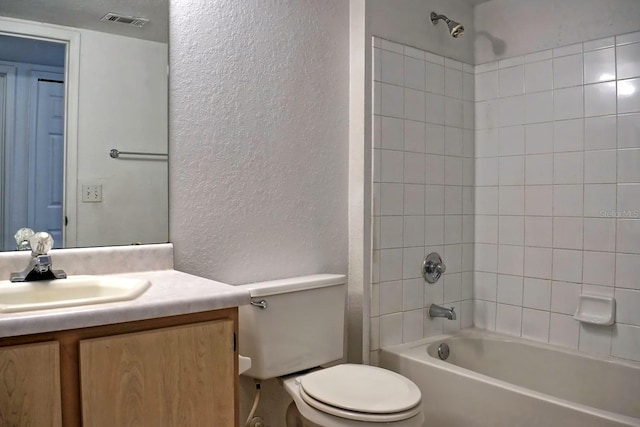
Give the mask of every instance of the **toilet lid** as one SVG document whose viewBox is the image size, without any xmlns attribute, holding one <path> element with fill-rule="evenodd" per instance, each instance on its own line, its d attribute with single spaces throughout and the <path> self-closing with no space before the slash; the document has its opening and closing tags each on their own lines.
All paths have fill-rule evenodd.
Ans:
<svg viewBox="0 0 640 427">
<path fill-rule="evenodd" d="M 366 365 L 344 364 L 313 372 L 300 378 L 300 389 L 306 394 L 317 401 L 336 408 L 362 413 L 375 414 L 392 414 L 406 411 L 414 408 L 421 403 L 421 393 L 417 386 L 410 380 L 394 372 L 380 368 Z"/>
</svg>

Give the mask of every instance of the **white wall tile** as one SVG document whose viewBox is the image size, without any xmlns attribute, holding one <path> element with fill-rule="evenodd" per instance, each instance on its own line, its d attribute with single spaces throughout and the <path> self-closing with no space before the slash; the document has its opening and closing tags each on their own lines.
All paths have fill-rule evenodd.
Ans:
<svg viewBox="0 0 640 427">
<path fill-rule="evenodd" d="M 380 281 L 383 282 L 398 280 L 402 279 L 402 256 L 403 252 L 402 249 L 382 249 L 380 252 Z M 382 291 L 381 289 L 381 310 L 382 308 Z"/>
<path fill-rule="evenodd" d="M 427 92 L 425 95 L 425 100 L 426 116 L 424 120 L 429 123 L 437 124 L 442 125 L 445 123 L 445 97 L 441 95 L 436 94 Z"/>
<path fill-rule="evenodd" d="M 408 46 L 403 46 L 403 51 L 405 56 L 417 59 L 419 59 L 423 61 L 425 60 L 425 52 L 421 50 Z"/>
<path fill-rule="evenodd" d="M 552 217 L 549 217 L 526 216 L 525 219 L 525 246 L 544 247 L 552 247 Z"/>
<path fill-rule="evenodd" d="M 498 244 L 498 216 L 494 215 L 475 215 L 475 242 L 479 243 Z"/>
<path fill-rule="evenodd" d="M 554 137 L 554 128 L 552 123 L 543 123 L 541 124 L 537 124 L 527 125 L 525 129 L 525 147 L 526 154 L 536 154 L 553 153 Z"/>
<path fill-rule="evenodd" d="M 582 86 L 576 86 L 563 89 L 558 89 L 554 91 L 554 116 L 555 120 L 559 120 L 579 118 L 583 116 L 584 110 L 583 90 Z"/>
<path fill-rule="evenodd" d="M 403 314 L 403 342 L 405 343 L 415 341 L 423 338 L 424 324 L 423 318 L 424 316 L 424 310 L 420 309 L 419 310 L 405 311 Z"/>
<path fill-rule="evenodd" d="M 525 161 L 525 184 L 530 185 L 553 184 L 553 154 L 540 154 L 538 155 L 527 155 Z"/>
<path fill-rule="evenodd" d="M 553 110 L 554 106 L 553 101 L 553 91 L 542 91 L 544 92 L 527 93 L 525 97 L 525 121 L 529 124 L 533 123 L 548 122 L 553 120 L 554 116 Z"/>
<path fill-rule="evenodd" d="M 441 155 L 445 153 L 445 147 L 444 149 L 445 139 L 445 128 L 442 124 L 425 123 L 426 139 L 426 153 L 433 154 L 439 154 Z"/>
<path fill-rule="evenodd" d="M 425 93 L 421 91 L 407 88 L 404 88 L 404 118 L 407 119 L 419 121 L 425 121 L 425 114 L 426 109 L 425 102 Z"/>
<path fill-rule="evenodd" d="M 380 215 L 403 215 L 403 184 L 382 183 L 380 186 Z"/>
<path fill-rule="evenodd" d="M 495 157 L 499 155 L 499 133 L 497 129 L 488 129 L 484 130 L 477 130 L 475 133 L 475 153 L 477 158 L 490 157 Z"/>
<path fill-rule="evenodd" d="M 635 182 L 640 182 L 640 149 L 627 149 L 618 151 L 617 168 L 618 178 L 618 182 L 626 183 Z"/>
<path fill-rule="evenodd" d="M 498 71 L 499 87 L 498 93 L 500 97 L 505 97 L 523 94 L 524 92 L 524 66 L 522 65 L 507 68 L 503 68 Z"/>
<path fill-rule="evenodd" d="M 425 155 L 421 153 L 405 152 L 403 156 L 404 162 L 403 170 L 404 172 L 403 183 L 425 184 L 426 168 L 426 160 Z"/>
<path fill-rule="evenodd" d="M 584 186 L 584 217 L 604 218 L 615 213 L 616 203 L 616 184 L 589 184 Z"/>
<path fill-rule="evenodd" d="M 582 43 L 576 43 L 578 44 L 574 44 L 560 47 L 556 48 L 553 49 L 553 56 L 554 58 L 564 56 L 576 54 L 583 52 Z"/>
<path fill-rule="evenodd" d="M 385 50 L 381 50 L 380 52 L 381 70 L 380 81 L 397 85 L 403 85 L 404 77 L 403 55 Z"/>
<path fill-rule="evenodd" d="M 523 276 L 517 276 L 498 274 L 497 302 L 499 303 L 522 306 L 523 296 Z"/>
<path fill-rule="evenodd" d="M 425 235 L 424 239 L 425 245 L 429 246 L 442 245 L 444 242 L 444 215 L 437 215 L 435 216 L 425 216 Z"/>
<path fill-rule="evenodd" d="M 445 245 L 444 249 L 443 258 L 447 260 L 446 262 L 447 268 L 449 274 L 453 273 L 462 272 L 462 245 L 458 244 L 451 244 L 449 245 Z M 420 268 L 422 264 L 422 260 L 420 260 L 419 266 Z"/>
<path fill-rule="evenodd" d="M 391 183 L 395 182 L 399 183 L 403 182 L 404 166 L 404 155 L 402 151 L 380 150 L 381 156 L 381 182 Z"/>
<path fill-rule="evenodd" d="M 405 184 L 403 187 L 403 211 L 404 215 L 421 215 L 425 214 L 425 197 L 428 192 L 430 197 L 429 204 L 430 209 L 436 210 L 435 214 L 439 213 L 442 214 L 444 209 L 444 190 L 442 186 L 429 186 L 429 189 L 422 185 L 414 184 Z"/>
<path fill-rule="evenodd" d="M 554 123 L 554 152 L 559 152 L 582 151 L 584 148 L 584 123 L 583 119 L 576 119 L 570 120 L 559 121 Z"/>
<path fill-rule="evenodd" d="M 525 123 L 525 95 L 519 95 L 500 99 L 499 100 L 499 120 L 500 126 L 511 126 L 523 124 Z"/>
<path fill-rule="evenodd" d="M 403 236 L 403 247 L 409 247 L 424 246 L 425 242 L 424 240 L 425 232 L 424 228 L 425 226 L 425 216 L 404 216 Z"/>
<path fill-rule="evenodd" d="M 448 126 L 452 126 L 462 128 L 463 124 L 463 105 L 461 100 L 449 97 L 445 97 L 445 124 Z"/>
<path fill-rule="evenodd" d="M 544 60 L 551 59 L 553 56 L 553 52 L 550 48 L 549 50 L 541 51 L 525 55 L 525 62 L 527 63 L 536 62 Z"/>
<path fill-rule="evenodd" d="M 537 92 L 551 90 L 553 89 L 553 74 L 552 61 L 550 60 L 535 62 L 525 64 L 525 89 L 527 93 Z"/>
<path fill-rule="evenodd" d="M 423 60 L 417 59 L 408 56 L 404 56 L 404 86 L 409 88 L 418 89 L 424 91 L 425 89 L 426 76 L 425 69 L 425 63 Z"/>
<path fill-rule="evenodd" d="M 404 151 L 424 153 L 426 152 L 426 130 L 425 123 L 423 123 L 418 121 L 404 120 Z"/>
<path fill-rule="evenodd" d="M 640 307 L 640 290 L 630 289 L 621 289 L 615 288 L 616 310 L 616 322 L 618 323 L 631 324 L 636 326 L 640 326 L 640 310 L 637 309 Z"/>
<path fill-rule="evenodd" d="M 640 78 L 634 78 L 636 79 L 620 80 L 617 83 L 618 113 L 628 113 L 640 111 Z"/>
<path fill-rule="evenodd" d="M 517 155 L 521 155 L 525 153 L 525 137 L 524 126 L 520 125 L 515 126 L 500 128 L 499 133 L 499 156 Z"/>
<path fill-rule="evenodd" d="M 475 202 L 476 214 L 481 215 L 497 215 L 498 211 L 498 187 L 475 187 Z"/>
<path fill-rule="evenodd" d="M 457 186 L 453 186 L 447 185 L 445 188 L 445 214 L 460 215 L 462 214 L 462 188 Z"/>
<path fill-rule="evenodd" d="M 499 186 L 499 212 L 503 215 L 524 215 L 525 209 L 525 186 Z"/>
<path fill-rule="evenodd" d="M 573 315 L 577 309 L 579 297 L 581 293 L 582 287 L 580 283 L 571 283 L 554 281 L 552 283 L 551 306 L 551 312 Z"/>
<path fill-rule="evenodd" d="M 612 114 L 616 114 L 616 83 L 613 81 L 588 85 L 584 86 L 584 100 L 585 116 L 599 116 Z"/>
<path fill-rule="evenodd" d="M 611 252 L 615 251 L 615 218 L 584 218 L 584 250 L 594 250 L 607 251 Z"/>
<path fill-rule="evenodd" d="M 618 184 L 617 189 L 617 206 L 618 216 L 624 218 L 640 218 L 640 184 Z"/>
<path fill-rule="evenodd" d="M 618 116 L 617 126 L 618 148 L 640 148 L 640 114 L 627 114 Z M 615 130 L 609 133 L 615 135 Z"/>
<path fill-rule="evenodd" d="M 616 256 L 615 286 L 621 288 L 640 289 L 640 255 L 618 253 Z"/>
<path fill-rule="evenodd" d="M 395 150 L 403 150 L 404 132 L 404 122 L 400 119 L 388 117 L 380 117 L 380 129 L 381 133 L 380 138 L 380 144 L 381 148 Z"/>
<path fill-rule="evenodd" d="M 615 46 L 615 37 L 606 37 L 608 38 L 599 39 L 586 42 L 583 43 L 583 48 L 585 52 Z"/>
<path fill-rule="evenodd" d="M 380 114 L 386 116 L 390 116 L 398 118 L 403 118 L 404 110 L 404 91 L 402 87 L 383 83 L 380 83 Z"/>
<path fill-rule="evenodd" d="M 501 157 L 499 161 L 499 185 L 524 185 L 524 177 L 525 173 L 524 156 L 510 156 L 506 157 Z"/>
<path fill-rule="evenodd" d="M 632 360 L 640 361 L 640 327 L 618 324 L 614 326 L 614 331 L 612 337 L 612 347 L 611 354 L 614 356 Z"/>
<path fill-rule="evenodd" d="M 606 327 L 584 324 L 580 324 L 579 349 L 586 352 L 605 355 L 609 355 L 611 348 L 612 335 L 613 327 Z"/>
<path fill-rule="evenodd" d="M 621 79 L 636 77 L 640 76 L 640 43 L 631 44 L 616 47 L 616 58 L 618 73 L 618 78 Z"/>
<path fill-rule="evenodd" d="M 461 305 L 460 320 L 460 324 L 461 328 L 468 328 L 473 327 L 473 300 L 464 300 L 459 304 Z"/>
<path fill-rule="evenodd" d="M 554 83 L 554 87 L 555 89 L 573 86 L 582 85 L 583 81 L 583 54 L 578 54 L 553 59 Z"/>
<path fill-rule="evenodd" d="M 550 329 L 549 342 L 553 344 L 576 349 L 578 348 L 579 338 L 579 321 L 574 320 L 572 316 L 554 313 L 551 313 L 550 320 Z"/>
<path fill-rule="evenodd" d="M 499 181 L 498 180 L 499 164 L 500 158 L 496 157 L 491 157 L 489 158 L 480 158 L 476 159 L 475 178 L 475 184 L 479 186 L 493 186 L 498 185 Z"/>
<path fill-rule="evenodd" d="M 617 154 L 616 150 L 599 150 L 597 151 L 589 151 L 585 152 L 584 159 L 585 163 L 584 178 L 584 183 L 615 183 L 617 176 Z"/>
<path fill-rule="evenodd" d="M 629 33 L 621 35 L 616 36 L 616 45 L 618 46 L 626 44 L 640 42 L 640 32 L 632 32 L 634 33 Z"/>
<path fill-rule="evenodd" d="M 425 88 L 427 92 L 436 93 L 434 94 L 444 95 L 445 91 L 445 77 L 444 66 L 442 65 L 430 62 L 426 62 L 425 66 L 426 74 L 426 81 Z"/>
<path fill-rule="evenodd" d="M 446 126 L 445 129 L 445 155 L 454 156 L 462 156 L 463 152 L 463 140 L 462 129 Z"/>
<path fill-rule="evenodd" d="M 571 152 L 567 153 L 556 153 L 554 156 L 554 184 L 579 184 L 583 182 L 583 165 L 584 161 L 582 152 Z"/>
<path fill-rule="evenodd" d="M 462 98 L 466 101 L 475 101 L 475 75 L 468 72 L 464 72 L 463 75 L 463 83 L 462 81 L 463 94 Z"/>
<path fill-rule="evenodd" d="M 553 254 L 552 249 L 532 247 L 525 247 L 524 258 L 524 276 L 532 278 L 545 279 L 551 279 L 552 275 L 552 258 Z"/>
<path fill-rule="evenodd" d="M 498 71 L 489 71 L 489 72 L 477 74 L 475 76 L 475 101 L 484 101 L 498 98 Z"/>
<path fill-rule="evenodd" d="M 499 221 L 499 244 L 524 246 L 524 217 L 520 216 L 500 216 Z"/>
<path fill-rule="evenodd" d="M 583 282 L 589 284 L 608 286 L 614 286 L 615 270 L 615 254 L 610 252 L 597 252 L 585 251 L 583 254 Z"/>
<path fill-rule="evenodd" d="M 446 245 L 451 244 L 457 244 L 462 243 L 462 215 L 445 215 L 445 225 L 444 242 Z"/>
<path fill-rule="evenodd" d="M 452 274 L 445 274 L 442 279 L 443 279 L 444 295 L 444 302 L 448 304 L 462 300 L 461 299 L 461 273 L 456 273 Z"/>
<path fill-rule="evenodd" d="M 520 246 L 515 246 L 499 245 L 498 250 L 498 273 L 512 275 L 522 275 L 524 271 L 524 247 Z"/>
<path fill-rule="evenodd" d="M 640 220 L 636 219 L 617 219 L 616 224 L 617 235 L 616 236 L 616 250 L 619 252 L 640 254 Z"/>
<path fill-rule="evenodd" d="M 547 185 L 542 185 L 540 186 L 526 186 L 525 191 L 525 214 L 535 216 L 552 216 L 553 186 Z"/>
<path fill-rule="evenodd" d="M 551 281 L 547 280 L 524 277 L 523 300 L 523 306 L 530 308 L 549 311 L 551 304 Z"/>
<path fill-rule="evenodd" d="M 405 311 L 418 309 L 423 307 L 425 283 L 424 278 L 416 278 L 414 279 L 407 279 L 402 282 L 402 301 L 403 299 L 402 309 Z M 422 327 L 422 322 L 419 323 Z"/>
<path fill-rule="evenodd" d="M 553 248 L 570 249 L 582 249 L 583 241 L 583 218 L 563 217 L 553 217 Z"/>
<path fill-rule="evenodd" d="M 529 309 L 524 308 L 522 314 L 522 336 L 529 339 L 542 342 L 547 342 L 549 337 L 549 328 L 550 316 L 549 312 Z"/>
<path fill-rule="evenodd" d="M 496 326 L 496 303 L 492 302 L 477 300 L 477 298 L 474 302 L 474 326 L 480 328 L 490 330 L 495 330 Z"/>
<path fill-rule="evenodd" d="M 522 307 L 503 304 L 497 304 L 496 331 L 510 335 L 521 336 Z"/>
<path fill-rule="evenodd" d="M 591 117 L 585 119 L 585 150 L 591 150 L 616 148 L 616 116 L 605 116 L 603 117 Z"/>
<path fill-rule="evenodd" d="M 553 216 L 559 216 L 582 217 L 583 213 L 583 186 L 578 184 L 579 185 L 553 185 Z"/>
<path fill-rule="evenodd" d="M 370 317 L 370 340 L 369 342 L 371 350 L 378 350 L 380 347 L 380 342 L 379 338 L 380 334 L 380 326 L 379 317 Z"/>
<path fill-rule="evenodd" d="M 379 217 L 380 227 L 380 248 L 384 249 L 393 248 L 401 248 L 403 245 L 403 216 L 385 216 Z"/>
<path fill-rule="evenodd" d="M 404 52 L 404 46 L 398 43 L 393 42 L 385 39 L 380 38 L 376 38 L 380 41 L 380 43 L 379 47 L 382 49 L 393 52 L 401 54 L 405 53 Z"/>
<path fill-rule="evenodd" d="M 389 282 L 383 282 L 379 284 L 380 314 L 383 315 L 394 313 L 402 311 L 403 305 L 403 288 L 402 281 L 393 281 Z"/>
<path fill-rule="evenodd" d="M 499 121 L 500 117 L 500 109 L 501 105 L 498 99 L 492 100 L 476 102 L 475 121 L 475 129 L 479 130 L 493 128 L 497 127 L 500 123 Z"/>
<path fill-rule="evenodd" d="M 552 277 L 554 281 L 564 281 L 576 283 L 580 283 L 582 280 L 582 268 L 583 262 L 582 255 L 582 251 L 575 250 L 553 249 L 553 258 Z"/>
<path fill-rule="evenodd" d="M 484 272 L 493 273 L 497 272 L 497 245 L 481 244 L 476 244 L 474 250 L 474 254 L 475 270 Z"/>
<path fill-rule="evenodd" d="M 616 78 L 616 56 L 614 47 L 587 52 L 584 53 L 584 83 L 587 84 L 615 80 Z"/>
<path fill-rule="evenodd" d="M 382 347 L 400 344 L 404 341 L 402 340 L 403 328 L 403 317 L 402 313 L 389 314 L 391 315 L 380 316 L 380 346 Z"/>
<path fill-rule="evenodd" d="M 458 70 L 451 69 L 447 69 L 445 73 L 445 96 L 460 99 L 462 99 L 463 95 L 462 80 L 462 71 Z"/>
</svg>

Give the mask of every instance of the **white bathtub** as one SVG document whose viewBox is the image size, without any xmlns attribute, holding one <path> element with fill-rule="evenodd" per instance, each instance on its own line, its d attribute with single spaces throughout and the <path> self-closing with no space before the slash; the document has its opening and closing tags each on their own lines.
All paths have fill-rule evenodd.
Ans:
<svg viewBox="0 0 640 427">
<path fill-rule="evenodd" d="M 464 330 L 454 336 L 446 335 L 411 343 L 382 349 L 380 353 L 380 366 L 397 372 L 413 380 L 422 391 L 426 426 L 479 427 L 517 426 L 536 427 L 583 427 L 640 426 L 640 364 L 604 357 L 596 357 L 548 345 L 477 330 Z M 438 357 L 438 347 L 443 341 L 449 345 L 450 354 L 446 362 Z"/>
</svg>

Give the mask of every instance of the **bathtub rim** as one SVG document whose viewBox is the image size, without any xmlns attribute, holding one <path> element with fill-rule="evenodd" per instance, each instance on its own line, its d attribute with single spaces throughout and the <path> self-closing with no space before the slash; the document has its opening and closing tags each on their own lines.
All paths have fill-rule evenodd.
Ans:
<svg viewBox="0 0 640 427">
<path fill-rule="evenodd" d="M 556 404 L 569 409 L 584 412 L 596 417 L 608 419 L 629 426 L 640 426 L 640 418 L 633 417 L 585 405 L 513 384 L 445 361 L 428 354 L 427 347 L 435 342 L 444 341 L 451 338 L 482 338 L 505 342 L 513 342 L 585 358 L 617 364 L 640 370 L 640 362 L 636 362 L 604 355 L 597 355 L 585 353 L 573 349 L 536 341 L 477 328 L 468 328 L 448 334 L 442 334 L 407 343 L 384 347 L 380 348 L 379 366 L 384 367 L 383 360 L 383 354 L 388 353 L 396 357 L 403 357 L 419 363 L 424 363 L 432 365 L 439 369 L 493 386 L 501 387 L 509 391 L 521 395 L 539 399 L 551 404 Z M 424 353 L 414 354 L 418 348 L 424 348 Z"/>
</svg>

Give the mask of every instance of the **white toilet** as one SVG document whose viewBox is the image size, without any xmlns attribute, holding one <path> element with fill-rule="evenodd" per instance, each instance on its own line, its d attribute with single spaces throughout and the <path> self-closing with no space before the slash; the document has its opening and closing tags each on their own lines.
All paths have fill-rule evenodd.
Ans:
<svg viewBox="0 0 640 427">
<path fill-rule="evenodd" d="M 392 371 L 365 365 L 343 364 L 323 369 L 316 369 L 321 365 L 343 358 L 346 291 L 346 279 L 344 275 L 324 274 L 242 285 L 251 295 L 251 305 L 239 307 L 239 352 L 253 359 L 251 368 L 243 374 L 261 380 L 280 377 L 283 385 L 294 401 L 287 414 L 287 426 L 360 427 L 380 424 L 391 427 L 420 427 L 424 422 L 420 390 L 412 381 Z"/>
</svg>

